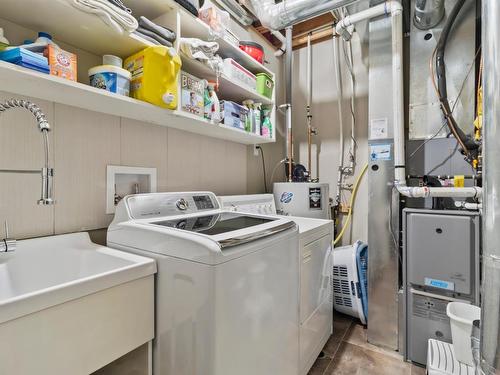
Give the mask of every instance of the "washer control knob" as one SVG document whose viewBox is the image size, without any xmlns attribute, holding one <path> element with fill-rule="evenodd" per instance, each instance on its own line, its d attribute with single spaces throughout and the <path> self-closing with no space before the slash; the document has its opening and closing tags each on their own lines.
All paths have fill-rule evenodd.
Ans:
<svg viewBox="0 0 500 375">
<path fill-rule="evenodd" d="M 182 211 L 186 211 L 188 209 L 189 205 L 187 201 L 183 198 L 177 200 L 176 205 L 177 208 Z"/>
</svg>

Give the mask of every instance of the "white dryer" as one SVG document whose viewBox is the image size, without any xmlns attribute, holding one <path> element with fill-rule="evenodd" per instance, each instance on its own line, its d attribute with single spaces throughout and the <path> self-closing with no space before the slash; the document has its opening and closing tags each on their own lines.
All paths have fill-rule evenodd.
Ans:
<svg viewBox="0 0 500 375">
<path fill-rule="evenodd" d="M 156 334 L 154 344 L 153 366 L 155 375 L 298 375 L 298 280 L 296 276 L 298 244 L 298 232 L 296 224 L 288 218 L 236 213 L 221 210 L 215 195 L 209 192 L 187 193 L 164 193 L 135 195 L 124 198 L 117 207 L 115 217 L 108 231 L 108 246 L 157 259 L 158 272 L 156 279 Z"/>
<path fill-rule="evenodd" d="M 295 222 L 299 228 L 299 252 L 297 253 L 298 265 L 296 270 L 300 284 L 299 285 L 300 302 L 299 309 L 299 371 L 300 375 L 306 375 L 316 360 L 333 331 L 333 292 L 332 288 L 333 256 L 332 248 L 333 234 L 333 222 L 329 220 L 316 219 L 291 216 L 284 216 Z M 234 212 L 273 215 L 282 218 L 284 217 L 276 214 L 276 208 L 273 194 L 258 194 L 256 195 L 228 196 L 218 197 L 222 207 Z"/>
</svg>

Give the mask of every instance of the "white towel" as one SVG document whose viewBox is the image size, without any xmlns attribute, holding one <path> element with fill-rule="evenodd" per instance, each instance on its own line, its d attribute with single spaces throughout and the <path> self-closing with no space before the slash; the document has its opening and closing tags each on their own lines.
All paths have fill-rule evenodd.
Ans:
<svg viewBox="0 0 500 375">
<path fill-rule="evenodd" d="M 180 50 L 188 57 L 194 59 L 201 60 L 209 60 L 214 57 L 219 48 L 219 44 L 216 42 L 211 42 L 205 41 L 195 38 L 180 38 Z"/>
<path fill-rule="evenodd" d="M 108 25 L 114 28 L 117 32 L 121 33 L 125 32 L 130 33 L 136 30 L 138 26 L 138 21 L 129 13 L 113 5 L 106 0 L 67 0 L 76 8 L 87 13 L 94 14 L 98 16 Z"/>
</svg>

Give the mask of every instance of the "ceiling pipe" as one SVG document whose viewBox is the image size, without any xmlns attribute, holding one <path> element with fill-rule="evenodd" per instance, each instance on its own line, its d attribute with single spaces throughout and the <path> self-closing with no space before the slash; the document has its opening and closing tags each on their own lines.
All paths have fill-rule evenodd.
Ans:
<svg viewBox="0 0 500 375">
<path fill-rule="evenodd" d="M 341 194 L 343 181 L 344 161 L 344 135 L 343 131 L 344 127 L 343 122 L 343 112 L 342 108 L 343 94 L 343 90 L 341 69 L 340 50 L 340 39 L 336 33 L 333 33 L 333 38 L 332 36 L 334 59 L 335 75 L 337 94 L 337 109 L 338 113 L 339 135 L 339 159 L 337 183 L 337 190 L 335 202 L 338 207 L 341 203 Z"/>
<path fill-rule="evenodd" d="M 482 200 L 482 189 L 479 187 L 466 187 L 462 188 L 444 187 L 409 187 L 406 182 L 405 153 L 404 110 L 404 79 L 402 66 L 403 56 L 403 39 L 402 6 L 399 1 L 386 1 L 386 2 L 352 15 L 346 16 L 337 23 L 336 30 L 345 40 L 350 40 L 352 35 L 349 27 L 359 22 L 367 20 L 384 15 L 391 17 L 392 39 L 392 88 L 394 107 L 393 129 L 394 147 L 395 178 L 394 185 L 399 193 L 407 197 L 417 198 L 436 197 L 461 197 L 472 198 Z"/>
<path fill-rule="evenodd" d="M 300 22 L 351 4 L 360 0 L 284 0 L 276 5 L 275 0 L 248 0 L 250 3 L 256 15 L 265 27 L 272 30 L 279 30 Z"/>
<path fill-rule="evenodd" d="M 270 30 L 270 33 L 278 39 L 281 43 L 281 45 L 275 53 L 275 57 L 279 57 L 283 55 L 286 51 L 286 39 L 280 31 L 274 30 Z"/>
</svg>

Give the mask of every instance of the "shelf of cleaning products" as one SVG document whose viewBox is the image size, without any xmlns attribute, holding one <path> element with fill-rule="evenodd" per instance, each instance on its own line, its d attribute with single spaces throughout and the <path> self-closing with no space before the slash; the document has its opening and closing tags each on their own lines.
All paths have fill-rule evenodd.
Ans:
<svg viewBox="0 0 500 375">
<path fill-rule="evenodd" d="M 247 99 L 251 99 L 258 103 L 269 105 L 273 105 L 273 100 L 258 93 L 254 90 L 238 83 L 226 76 L 224 75 L 219 77 L 219 89 L 217 93 L 220 100 L 229 100 L 241 103 L 243 101 Z M 183 70 L 199 78 L 206 79 L 210 81 L 216 81 L 216 73 L 208 66 L 196 60 L 186 57 L 181 54 L 182 60 L 182 70 Z"/>
<path fill-rule="evenodd" d="M 180 111 L 173 111 L 165 109 L 128 97 L 112 93 L 80 83 L 45 74 L 0 61 L 0 90 L 16 95 L 22 95 L 72 106 L 101 113 L 133 119 L 144 122 L 178 129 L 210 137 L 217 138 L 248 145 L 274 142 L 276 140 L 252 134 L 235 128 L 228 127 L 222 124 L 214 124 L 202 118 Z"/>
<path fill-rule="evenodd" d="M 173 0 L 124 0 L 124 3 L 132 9 L 134 15 L 138 16 L 143 15 L 153 19 L 158 17 L 165 13 L 176 9 L 179 10 L 180 20 L 181 37 L 192 37 L 210 41 L 215 41 L 219 43 L 219 54 L 225 58 L 232 58 L 254 74 L 264 72 L 274 77 L 273 72 L 240 49 L 223 39 L 216 37 L 209 26 L 201 20 L 187 11 Z"/>
<path fill-rule="evenodd" d="M 49 32 L 57 40 L 97 55 L 111 54 L 126 58 L 151 44 L 134 34 L 120 33 L 103 22 L 100 18 L 93 14 L 86 13 L 75 8 L 71 5 L 71 1 L 63 0 L 42 1 L 38 0 L 2 0 L 0 17 L 33 30 Z"/>
</svg>

